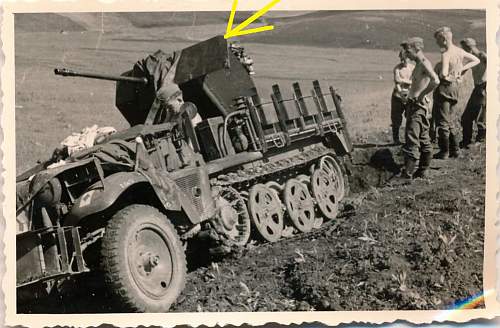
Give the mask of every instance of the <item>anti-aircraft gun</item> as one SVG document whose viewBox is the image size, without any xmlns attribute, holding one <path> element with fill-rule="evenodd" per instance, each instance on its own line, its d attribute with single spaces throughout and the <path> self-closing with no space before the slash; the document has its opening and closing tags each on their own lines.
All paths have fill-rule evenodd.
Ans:
<svg viewBox="0 0 500 328">
<path fill-rule="evenodd" d="M 160 51 L 139 62 L 129 71 L 119 76 L 60 70 L 55 71 L 56 75 L 85 77 L 117 81 L 116 106 L 131 125 L 129 129 L 115 133 L 99 144 L 75 153 L 56 163 L 50 162 L 17 177 L 17 276 L 18 296 L 33 295 L 33 290 L 46 291 L 55 288 L 61 279 L 90 270 L 103 270 L 107 287 L 123 309 L 144 312 L 166 312 L 183 289 L 186 276 L 186 257 L 183 245 L 195 238 L 207 239 L 212 254 L 223 254 L 246 244 L 251 236 L 264 242 L 274 242 L 298 233 L 306 233 L 321 226 L 324 220 L 335 220 L 339 204 L 349 189 L 342 160 L 352 149 L 342 111 L 340 98 L 332 87 L 324 94 L 318 81 L 313 82 L 308 95 L 297 81 L 289 91 L 273 85 L 269 101 L 263 101 L 245 65 L 232 52 L 223 36 L 218 36 L 169 55 Z M 175 119 L 167 120 L 168 100 L 171 94 L 182 94 L 183 103 Z M 201 117 L 200 123 L 191 120 L 197 112 Z"/>
</svg>

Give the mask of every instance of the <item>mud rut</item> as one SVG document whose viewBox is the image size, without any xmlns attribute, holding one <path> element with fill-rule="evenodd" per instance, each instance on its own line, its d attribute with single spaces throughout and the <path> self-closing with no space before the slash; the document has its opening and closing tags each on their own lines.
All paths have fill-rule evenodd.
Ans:
<svg viewBox="0 0 500 328">
<path fill-rule="evenodd" d="M 482 247 L 484 223 L 484 210 L 470 212 L 468 225 L 450 223 L 457 211 L 466 212 L 472 204 L 475 209 L 484 205 L 484 167 L 472 160 L 465 167 L 475 174 L 464 176 L 473 179 L 465 181 L 450 181 L 439 187 L 448 193 L 435 204 L 431 204 L 425 191 L 418 193 L 419 188 L 431 188 L 424 182 L 417 188 L 403 186 L 411 195 L 401 197 L 400 204 L 392 207 L 386 204 L 393 202 L 394 195 L 384 196 L 385 192 L 399 187 L 387 187 L 388 181 L 398 173 L 402 160 L 400 148 L 364 146 L 355 150 L 348 166 L 351 195 L 341 206 L 337 219 L 324 222 L 319 229 L 279 240 L 273 243 L 252 243 L 222 259 L 211 259 L 198 248 L 188 256 L 189 271 L 186 289 L 171 310 L 178 312 L 203 311 L 267 311 L 322 310 L 415 309 L 445 308 L 462 297 L 468 297 L 480 291 L 482 286 Z M 89 273 L 66 282 L 60 294 L 29 304 L 18 304 L 18 312 L 31 313 L 82 313 L 115 312 L 120 310 L 108 301 L 99 273 Z M 474 178 L 482 179 L 480 183 L 476 183 L 478 190 L 469 191 L 480 196 L 471 200 L 466 209 L 456 199 L 459 195 L 450 195 L 450 188 L 456 184 L 458 189 L 474 182 Z M 429 204 L 425 209 L 433 218 L 414 218 L 413 211 L 420 212 L 418 197 Z M 395 212 L 397 227 L 382 221 Z M 440 174 L 453 170 L 463 171 L 463 167 L 454 167 L 437 168 Z M 401 227 L 406 239 L 390 241 Z M 382 239 L 390 240 L 389 244 L 383 244 Z M 474 254 L 467 250 L 475 247 Z M 480 150 L 476 157 L 483 156 Z M 409 236 L 418 236 L 413 241 Z M 467 231 L 468 226 L 475 231 Z"/>
</svg>

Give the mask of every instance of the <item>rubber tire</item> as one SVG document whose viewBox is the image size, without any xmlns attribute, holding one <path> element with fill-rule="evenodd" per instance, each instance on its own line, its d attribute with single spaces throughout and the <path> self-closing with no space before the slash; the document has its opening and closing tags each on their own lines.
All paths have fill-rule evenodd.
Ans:
<svg viewBox="0 0 500 328">
<path fill-rule="evenodd" d="M 116 303 L 126 311 L 141 312 L 166 312 L 176 300 L 184 288 L 186 279 L 186 260 L 184 250 L 178 235 L 175 229 L 166 216 L 153 207 L 144 205 L 131 205 L 117 212 L 108 222 L 105 233 L 102 239 L 101 258 L 101 265 L 105 283 Z M 154 224 L 163 234 L 164 240 L 170 250 L 170 254 L 173 265 L 171 282 L 167 292 L 162 299 L 153 299 L 142 292 L 133 279 L 128 263 L 127 254 L 127 246 L 128 242 L 138 230 L 136 229 L 143 224 Z"/>
</svg>

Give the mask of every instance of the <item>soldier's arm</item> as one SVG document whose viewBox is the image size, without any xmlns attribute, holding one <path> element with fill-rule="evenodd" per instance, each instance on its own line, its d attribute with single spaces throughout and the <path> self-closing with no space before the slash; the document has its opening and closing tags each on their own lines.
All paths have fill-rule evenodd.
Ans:
<svg viewBox="0 0 500 328">
<path fill-rule="evenodd" d="M 474 55 L 465 51 L 463 51 L 464 61 L 465 59 L 466 63 L 462 68 L 462 73 L 464 73 L 469 69 L 479 64 L 480 62 L 479 58 L 478 58 Z"/>
<path fill-rule="evenodd" d="M 426 88 L 422 91 L 418 97 L 418 101 L 421 102 L 425 96 L 426 95 L 430 93 L 438 86 L 440 82 L 439 77 L 434 70 L 430 61 L 425 58 L 424 58 L 421 63 L 423 64 L 423 67 L 426 75 L 430 77 L 430 79 L 429 83 Z"/>
<path fill-rule="evenodd" d="M 399 65 L 396 65 L 394 68 L 393 72 L 394 78 L 394 83 L 397 84 L 402 83 L 401 77 L 399 71 L 400 73 Z"/>
<path fill-rule="evenodd" d="M 439 77 L 434 70 L 430 61 L 425 58 L 422 62 L 425 72 L 431 79 L 430 84 L 434 84 L 434 87 L 438 85 L 439 85 L 440 82 Z"/>
<path fill-rule="evenodd" d="M 400 91 L 401 93 L 401 87 L 400 83 L 402 83 L 401 80 L 401 78 L 399 72 L 399 65 L 396 65 L 393 71 L 394 79 L 395 86 L 399 93 Z"/>
<path fill-rule="evenodd" d="M 399 85 L 404 83 L 405 84 L 410 84 L 410 86 L 412 82 L 411 79 L 406 79 L 401 76 L 401 70 L 399 67 L 399 65 L 397 65 L 394 69 L 394 81 L 397 87 L 399 88 Z"/>
</svg>

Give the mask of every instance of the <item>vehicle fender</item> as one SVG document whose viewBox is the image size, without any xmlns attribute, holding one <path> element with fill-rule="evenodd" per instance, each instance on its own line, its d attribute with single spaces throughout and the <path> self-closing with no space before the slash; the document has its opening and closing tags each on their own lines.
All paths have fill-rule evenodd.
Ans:
<svg viewBox="0 0 500 328">
<path fill-rule="evenodd" d="M 77 225 L 81 219 L 93 214 L 101 212 L 113 205 L 118 198 L 126 191 L 133 186 L 142 183 L 149 185 L 154 190 L 150 182 L 145 176 L 138 172 L 119 172 L 106 177 L 103 181 L 99 181 L 88 188 L 86 192 L 81 195 L 76 201 L 64 221 L 64 225 Z M 167 210 L 181 210 L 180 205 L 176 202 L 168 202 L 167 204 L 161 202 Z"/>
</svg>

